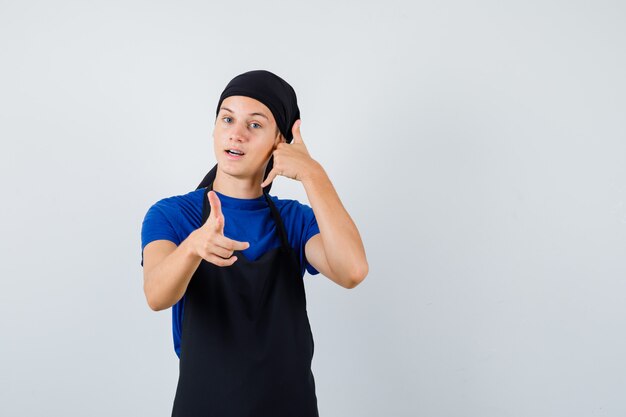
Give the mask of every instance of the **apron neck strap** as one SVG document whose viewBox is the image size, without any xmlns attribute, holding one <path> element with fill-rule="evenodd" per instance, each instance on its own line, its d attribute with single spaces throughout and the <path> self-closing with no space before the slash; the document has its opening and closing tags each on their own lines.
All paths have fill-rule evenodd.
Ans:
<svg viewBox="0 0 626 417">
<path fill-rule="evenodd" d="M 271 198 L 267 192 L 263 191 L 264 195 L 272 213 L 274 219 L 277 225 L 281 240 L 283 249 L 287 253 L 289 249 L 289 245 L 286 232 L 280 215 Z"/>
</svg>

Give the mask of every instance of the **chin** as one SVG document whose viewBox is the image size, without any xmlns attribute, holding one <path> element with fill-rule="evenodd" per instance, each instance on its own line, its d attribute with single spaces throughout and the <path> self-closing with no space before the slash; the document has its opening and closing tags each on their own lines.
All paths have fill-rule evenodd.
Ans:
<svg viewBox="0 0 626 417">
<path fill-rule="evenodd" d="M 244 178 L 250 175 L 244 168 L 240 167 L 234 167 L 227 163 L 230 161 L 218 161 L 218 170 L 220 170 L 224 173 L 230 176 L 240 178 Z"/>
</svg>

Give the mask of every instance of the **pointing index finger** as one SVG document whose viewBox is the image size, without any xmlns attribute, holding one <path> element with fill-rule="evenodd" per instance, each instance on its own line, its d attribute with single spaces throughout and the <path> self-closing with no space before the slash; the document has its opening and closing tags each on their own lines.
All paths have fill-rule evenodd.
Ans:
<svg viewBox="0 0 626 417">
<path fill-rule="evenodd" d="M 211 209 L 210 211 L 209 218 L 218 219 L 223 219 L 223 215 L 221 209 L 221 203 L 218 196 L 215 192 L 211 190 L 207 195 Z M 223 230 L 223 220 L 221 226 L 220 230 Z"/>
</svg>

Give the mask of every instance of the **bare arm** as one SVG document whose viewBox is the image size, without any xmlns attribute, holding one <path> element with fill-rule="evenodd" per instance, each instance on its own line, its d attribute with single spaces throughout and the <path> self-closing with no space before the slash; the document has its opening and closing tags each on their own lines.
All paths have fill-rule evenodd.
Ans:
<svg viewBox="0 0 626 417">
<path fill-rule="evenodd" d="M 358 229 L 341 202 L 337 193 L 327 174 L 319 163 L 311 158 L 300 134 L 300 119 L 292 126 L 293 140 L 291 144 L 283 142 L 277 145 L 273 153 L 274 160 L 272 169 L 261 185 L 265 187 L 278 175 L 298 180 L 303 183 L 321 232 L 310 238 L 305 246 L 305 254 L 309 263 L 324 275 L 345 288 L 353 288 L 363 280 L 368 272 L 368 265 L 364 248 Z"/>
<path fill-rule="evenodd" d="M 349 214 L 344 207 L 334 187 L 320 164 L 313 164 L 314 168 L 301 180 L 304 186 L 320 229 L 320 234 L 311 237 L 305 247 L 305 254 L 310 264 L 329 278 L 338 284 L 349 289 L 353 288 L 365 278 L 368 272 L 368 265 L 364 247 L 358 229 Z"/>
<path fill-rule="evenodd" d="M 149 307 L 156 311 L 168 308 L 180 300 L 184 294 L 193 274 L 203 258 L 194 254 L 190 248 L 191 235 L 178 246 L 169 240 L 155 240 L 144 247 L 144 290 Z"/>
</svg>

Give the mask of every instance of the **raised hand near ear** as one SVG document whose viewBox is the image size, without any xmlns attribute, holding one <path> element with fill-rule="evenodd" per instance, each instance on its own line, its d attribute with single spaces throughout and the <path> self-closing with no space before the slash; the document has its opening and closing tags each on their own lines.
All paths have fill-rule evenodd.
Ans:
<svg viewBox="0 0 626 417">
<path fill-rule="evenodd" d="M 219 266 L 231 266 L 238 258 L 232 254 L 236 250 L 243 250 L 249 247 L 249 242 L 242 242 L 230 239 L 224 236 L 224 228 L 225 220 L 221 210 L 221 204 L 217 194 L 213 191 L 209 191 L 208 196 L 209 203 L 211 208 L 209 216 L 204 224 L 199 228 L 192 232 L 191 236 L 193 236 L 192 245 L 195 254 L 201 257 L 205 260 Z"/>
<path fill-rule="evenodd" d="M 302 139 L 300 132 L 301 119 L 297 119 L 292 128 L 293 138 L 291 144 L 284 142 L 279 143 L 273 153 L 273 168 L 268 174 L 267 178 L 262 182 L 261 187 L 267 186 L 275 177 L 279 175 L 300 181 L 307 176 L 317 162 L 312 159 Z"/>
</svg>

